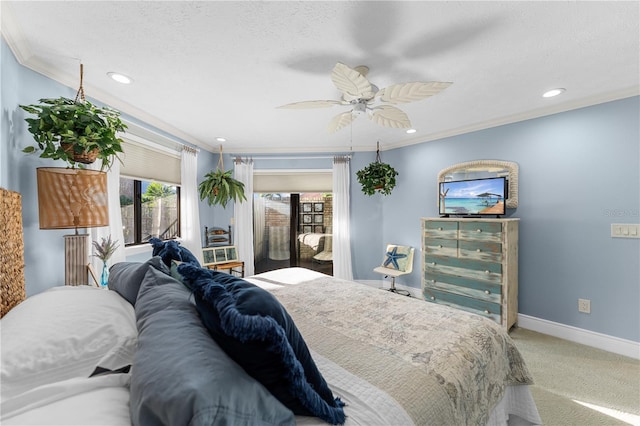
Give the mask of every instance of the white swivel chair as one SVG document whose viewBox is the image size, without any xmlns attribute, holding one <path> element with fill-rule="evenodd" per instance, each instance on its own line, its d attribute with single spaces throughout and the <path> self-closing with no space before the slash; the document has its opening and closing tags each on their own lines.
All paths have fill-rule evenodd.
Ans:
<svg viewBox="0 0 640 426">
<path fill-rule="evenodd" d="M 399 276 L 411 273 L 413 268 L 413 264 L 414 248 L 409 246 L 403 246 L 388 244 L 385 254 L 385 257 L 381 266 L 374 268 L 374 272 L 382 274 L 386 277 L 392 277 L 391 285 L 389 291 L 408 296 L 410 296 L 409 292 L 405 290 L 399 290 L 395 288 L 395 278 Z"/>
</svg>

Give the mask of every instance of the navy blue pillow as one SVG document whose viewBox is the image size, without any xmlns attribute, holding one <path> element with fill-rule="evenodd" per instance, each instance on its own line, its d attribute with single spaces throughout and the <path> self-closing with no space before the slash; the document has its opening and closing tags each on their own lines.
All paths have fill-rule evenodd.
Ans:
<svg viewBox="0 0 640 426">
<path fill-rule="evenodd" d="M 162 241 L 158 238 L 154 237 L 149 240 L 149 242 L 153 247 L 152 256 L 160 256 L 167 267 L 170 267 L 172 260 L 188 263 L 190 263 L 198 267 L 201 266 L 196 257 L 187 248 L 180 246 L 179 242 L 175 240 Z"/>
<path fill-rule="evenodd" d="M 284 308 L 272 294 L 246 281 L 226 273 L 196 267 L 182 263 L 177 269 L 184 279 L 186 285 L 193 290 L 197 309 L 205 326 L 219 346 L 250 375 L 260 382 L 281 402 L 297 415 L 315 416 L 331 424 L 341 424 L 345 423 L 344 405 L 339 398 L 335 398 L 315 364 L 303 339 L 293 321 Z"/>
</svg>

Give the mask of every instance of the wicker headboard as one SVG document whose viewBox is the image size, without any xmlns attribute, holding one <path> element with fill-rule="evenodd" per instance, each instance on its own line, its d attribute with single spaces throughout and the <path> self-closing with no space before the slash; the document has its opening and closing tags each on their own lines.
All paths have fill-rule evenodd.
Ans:
<svg viewBox="0 0 640 426">
<path fill-rule="evenodd" d="M 0 317 L 4 316 L 10 310 L 26 298 L 24 272 L 24 251 L 21 202 L 21 197 L 19 193 L 0 188 L 0 243 L 0 264 L 1 304 Z"/>
</svg>

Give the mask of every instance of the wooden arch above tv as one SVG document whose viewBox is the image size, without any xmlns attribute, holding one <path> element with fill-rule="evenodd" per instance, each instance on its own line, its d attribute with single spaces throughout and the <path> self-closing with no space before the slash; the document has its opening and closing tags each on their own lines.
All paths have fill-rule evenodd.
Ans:
<svg viewBox="0 0 640 426">
<path fill-rule="evenodd" d="M 519 168 L 518 163 L 498 160 L 477 160 L 473 161 L 455 164 L 440 171 L 438 175 L 438 183 L 455 180 L 461 180 L 483 178 L 498 177 L 505 176 L 508 180 L 508 196 L 506 203 L 506 208 L 517 208 L 518 204 L 518 180 Z"/>
</svg>

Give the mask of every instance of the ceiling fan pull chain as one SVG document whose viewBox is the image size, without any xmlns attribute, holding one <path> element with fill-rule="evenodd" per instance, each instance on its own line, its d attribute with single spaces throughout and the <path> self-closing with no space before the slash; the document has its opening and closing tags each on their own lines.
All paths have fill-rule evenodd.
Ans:
<svg viewBox="0 0 640 426">
<path fill-rule="evenodd" d="M 78 102 L 80 98 L 83 102 L 87 99 L 85 99 L 85 94 L 83 86 L 83 65 L 84 64 L 80 63 L 80 84 L 74 102 Z"/>
</svg>

